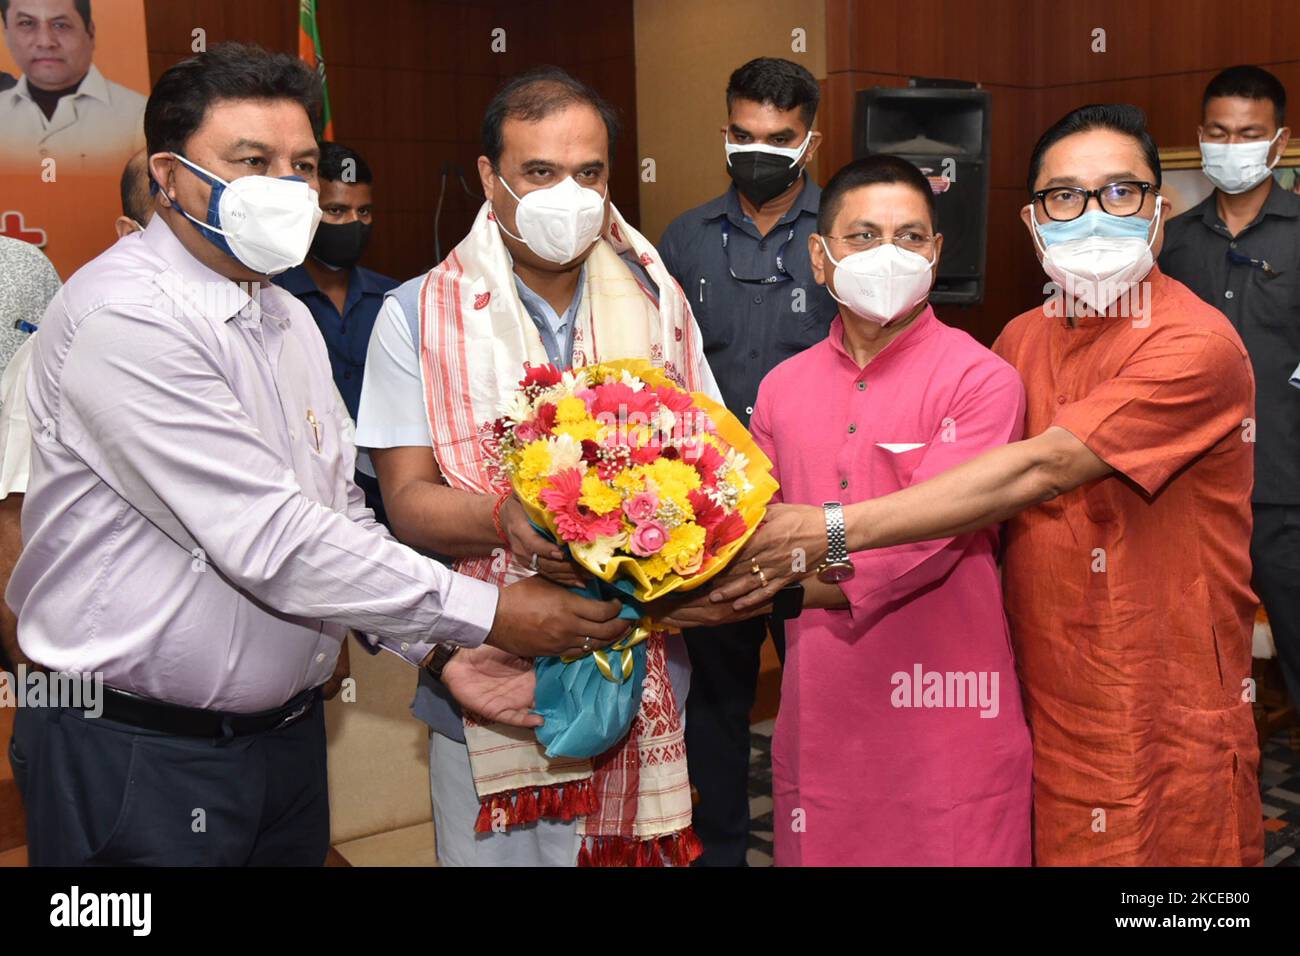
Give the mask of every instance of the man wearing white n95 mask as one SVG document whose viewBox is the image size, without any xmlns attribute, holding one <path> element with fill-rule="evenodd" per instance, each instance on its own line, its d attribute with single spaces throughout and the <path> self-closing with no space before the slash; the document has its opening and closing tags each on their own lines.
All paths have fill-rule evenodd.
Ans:
<svg viewBox="0 0 1300 956">
<path fill-rule="evenodd" d="M 394 534 L 412 546 L 449 556 L 464 573 L 497 583 L 536 573 L 572 586 L 582 573 L 531 527 L 519 501 L 492 476 L 481 453 L 480 428 L 498 416 L 500 403 L 517 389 L 526 364 L 564 369 L 617 358 L 649 358 L 686 386 L 718 397 L 689 306 L 652 246 L 621 218 L 610 197 L 610 158 L 618 125 L 614 113 L 597 93 L 558 69 L 544 69 L 508 80 L 489 105 L 483 123 L 479 172 L 486 199 L 468 236 L 436 268 L 390 292 L 372 333 L 360 404 L 357 444 L 370 452 Z M 423 673 L 412 710 L 430 726 L 431 788 L 441 865 L 564 865 L 668 853 L 673 863 L 691 859 L 691 806 L 677 702 L 685 700 L 687 665 L 679 636 L 648 641 L 646 701 L 656 701 L 656 719 L 637 716 L 633 730 L 597 762 L 546 755 L 532 731 L 542 720 L 532 712 L 533 665 L 487 647 L 442 656 L 436 680 Z M 641 763 L 641 772 L 610 774 L 602 770 L 628 760 Z M 600 840 L 598 855 L 584 843 Z"/>
<path fill-rule="evenodd" d="M 18 709 L 10 758 L 27 807 L 30 856 L 34 864 L 322 864 L 328 847 L 329 821 L 320 686 L 330 678 L 348 627 L 417 666 L 429 663 L 436 642 L 471 647 L 489 643 L 518 654 L 575 652 L 621 635 L 617 603 L 585 602 L 540 580 L 501 589 L 451 572 L 392 539 L 374 519 L 352 479 L 355 455 L 323 340 L 305 307 L 266 278 L 304 259 L 320 212 L 316 200 L 318 81 L 300 61 L 253 47 L 225 43 L 169 68 L 155 86 L 144 114 L 156 213 L 143 233 L 118 243 L 70 278 L 53 301 L 37 335 L 26 395 L 37 440 L 23 512 L 24 546 L 7 591 L 23 653 L 45 669 L 103 676 L 98 715 L 71 706 Z M 193 829 L 195 807 L 203 809 L 207 826 Z"/>
<path fill-rule="evenodd" d="M 783 821 L 806 813 L 807 828 L 776 827 L 776 865 L 1028 865 L 1030 861 L 1030 743 L 1006 632 L 997 564 L 998 527 L 980 531 L 855 555 L 830 565 L 803 584 L 805 613 L 786 625 L 787 652 L 773 750 L 774 817 Z M 814 275 L 842 305 L 826 339 L 778 365 L 762 380 L 751 425 L 755 439 L 772 460 L 782 502 L 822 505 L 827 509 L 899 491 L 1021 437 L 1025 392 L 1016 371 L 964 332 L 941 324 L 927 301 L 943 242 L 935 227 L 935 202 L 929 184 L 916 167 L 899 157 L 877 154 L 854 161 L 834 175 L 821 192 L 817 234 L 808 240 Z M 938 714 L 899 706 L 897 674 L 910 675 L 918 665 L 937 673 L 976 672 L 990 676 L 982 719 L 956 708 Z"/>
</svg>

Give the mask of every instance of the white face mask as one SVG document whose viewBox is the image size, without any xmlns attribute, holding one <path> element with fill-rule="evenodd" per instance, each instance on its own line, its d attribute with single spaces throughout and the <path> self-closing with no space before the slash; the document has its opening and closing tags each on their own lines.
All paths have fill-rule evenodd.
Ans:
<svg viewBox="0 0 1300 956">
<path fill-rule="evenodd" d="M 931 269 L 935 262 L 889 243 L 836 260 L 829 250 L 824 237 L 819 237 L 827 256 L 836 268 L 832 277 L 840 295 L 828 281 L 827 290 L 835 300 L 863 318 L 885 325 L 911 309 L 926 297 L 931 285 Z"/>
<path fill-rule="evenodd" d="M 498 174 L 498 178 L 517 203 L 515 218 L 520 237 L 508 231 L 498 216 L 497 222 L 503 232 L 526 245 L 538 256 L 556 264 L 564 264 L 573 260 L 599 239 L 603 225 L 608 187 L 604 196 L 579 185 L 571 176 L 553 186 L 531 191 L 522 198 L 516 195 L 505 180 Z"/>
<path fill-rule="evenodd" d="M 1280 128 L 1271 140 L 1240 143 L 1210 143 L 1202 141 L 1200 147 L 1204 174 L 1218 188 L 1227 194 L 1239 194 L 1256 186 L 1268 175 L 1280 157 L 1280 153 L 1271 164 L 1267 162 L 1269 150 L 1282 133 Z"/>
<path fill-rule="evenodd" d="M 1148 238 L 1096 234 L 1044 244 L 1039 224 L 1033 219 L 1035 244 L 1042 255 L 1042 266 L 1047 275 L 1071 297 L 1076 298 L 1099 314 L 1150 272 L 1154 264 L 1151 248 L 1157 233 L 1163 198 L 1157 195 L 1153 220 L 1147 221 L 1135 217 L 1108 217 L 1096 220 L 1099 225 L 1126 226 L 1132 228 L 1140 221 L 1148 233 Z M 1032 219 L 1034 211 L 1032 204 L 1029 208 Z"/>
<path fill-rule="evenodd" d="M 220 249 L 258 274 L 275 275 L 301 264 L 306 256 L 321 218 L 317 192 L 299 177 L 278 178 L 256 175 L 225 181 L 177 153 L 170 154 L 213 186 L 206 221 L 197 220 L 172 200 L 174 206 L 188 219 L 203 230 L 203 234 Z"/>
</svg>

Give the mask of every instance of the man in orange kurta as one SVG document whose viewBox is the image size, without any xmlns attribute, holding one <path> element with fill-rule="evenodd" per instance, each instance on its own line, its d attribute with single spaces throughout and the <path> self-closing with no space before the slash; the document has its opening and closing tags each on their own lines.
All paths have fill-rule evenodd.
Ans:
<svg viewBox="0 0 1300 956">
<path fill-rule="evenodd" d="M 1071 433 L 1114 469 L 1114 474 L 1022 512 L 1008 521 L 1004 577 L 1005 600 L 1034 743 L 1035 859 L 1041 865 L 1238 865 L 1262 860 L 1262 820 L 1257 778 L 1258 753 L 1249 694 L 1251 631 L 1257 601 L 1249 586 L 1253 447 L 1248 441 L 1254 394 L 1244 348 L 1223 315 L 1154 267 L 1148 275 L 1150 322 L 1098 316 L 1069 318 L 1032 310 L 1009 323 L 993 349 L 1020 372 L 1027 388 L 1026 434 L 1036 435 L 1055 425 Z"/>
<path fill-rule="evenodd" d="M 848 552 L 958 535 L 1006 520 L 1005 599 L 1034 747 L 1034 848 L 1039 865 L 1254 865 L 1263 861 L 1263 834 L 1249 676 L 1254 595 L 1249 588 L 1254 384 L 1247 353 L 1227 318 L 1153 266 L 1163 238 L 1159 158 L 1140 109 L 1122 104 L 1080 107 L 1047 130 L 1033 151 L 1022 218 L 1055 289 L 1046 304 L 1011 321 L 994 347 L 1023 376 L 1027 394 L 1026 439 L 993 449 L 926 481 L 843 508 Z M 777 590 L 826 561 L 832 529 L 819 508 L 778 503 L 708 597 L 715 607 L 740 614 L 773 599 Z M 807 560 L 791 567 L 792 552 Z"/>
</svg>

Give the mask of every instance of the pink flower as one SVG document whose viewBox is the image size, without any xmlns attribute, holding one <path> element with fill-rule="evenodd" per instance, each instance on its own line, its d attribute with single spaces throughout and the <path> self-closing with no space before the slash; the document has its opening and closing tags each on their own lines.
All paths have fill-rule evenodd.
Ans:
<svg viewBox="0 0 1300 956">
<path fill-rule="evenodd" d="M 652 519 L 658 508 L 659 502 L 656 494 L 649 491 L 643 491 L 632 496 L 623 503 L 623 511 L 632 522 L 639 525 Z"/>
<path fill-rule="evenodd" d="M 560 472 L 548 479 L 550 486 L 540 492 L 539 497 L 555 517 L 558 533 L 564 541 L 591 543 L 601 537 L 619 534 L 621 520 L 616 511 L 600 517 L 579 502 L 583 472 L 575 467 Z"/>
<path fill-rule="evenodd" d="M 669 536 L 668 532 L 663 525 L 656 521 L 651 520 L 637 525 L 631 537 L 630 548 L 635 555 L 642 557 L 649 557 L 660 551 L 666 543 Z"/>
</svg>

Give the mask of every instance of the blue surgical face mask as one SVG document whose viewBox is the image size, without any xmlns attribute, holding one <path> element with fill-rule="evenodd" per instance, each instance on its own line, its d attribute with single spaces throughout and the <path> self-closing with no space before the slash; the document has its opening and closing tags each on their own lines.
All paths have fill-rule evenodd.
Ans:
<svg viewBox="0 0 1300 956">
<path fill-rule="evenodd" d="M 1137 215 L 1127 216 L 1115 216 L 1100 210 L 1091 210 L 1070 221 L 1049 221 L 1045 223 L 1034 223 L 1044 247 L 1063 242 L 1087 238 L 1131 238 L 1147 240 L 1152 221 Z"/>
</svg>

